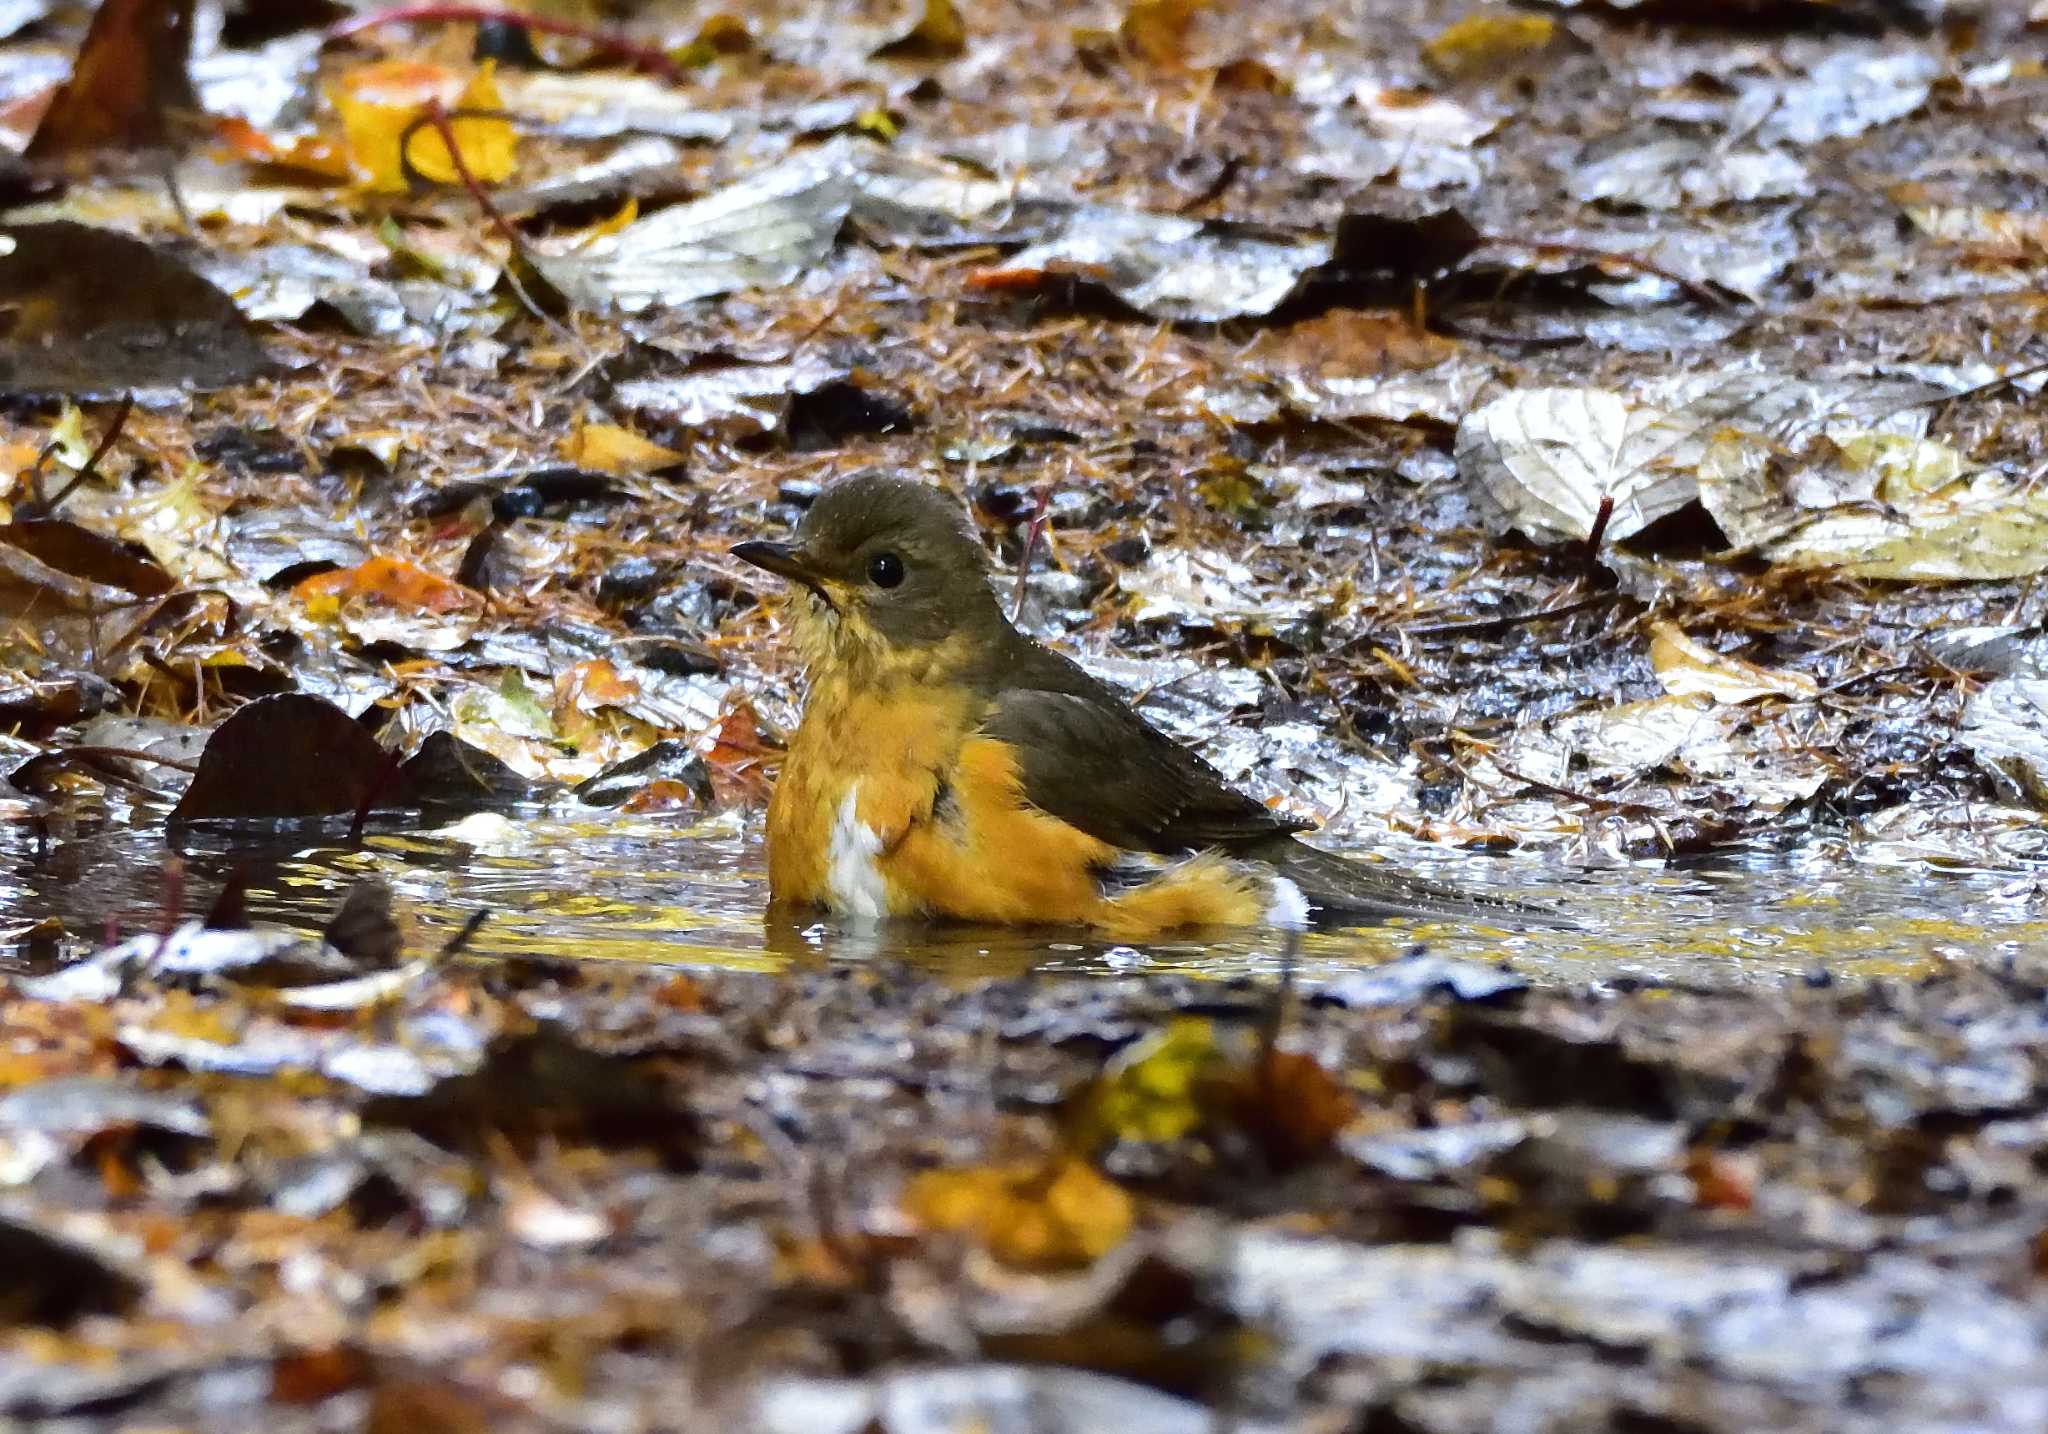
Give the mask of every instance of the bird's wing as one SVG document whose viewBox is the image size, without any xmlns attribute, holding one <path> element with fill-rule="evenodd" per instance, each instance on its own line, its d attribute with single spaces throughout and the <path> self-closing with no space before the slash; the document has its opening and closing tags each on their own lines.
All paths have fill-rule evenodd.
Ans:
<svg viewBox="0 0 2048 1434">
<path fill-rule="evenodd" d="M 1111 691 L 1074 669 L 1057 673 L 1062 690 L 1036 686 L 1006 688 L 997 694 L 982 731 L 1014 748 L 1027 802 L 1104 842 L 1127 850 L 1174 853 L 1213 847 L 1232 848 L 1313 825 L 1272 810 L 1235 788 L 1209 764 L 1147 723 Z"/>
</svg>

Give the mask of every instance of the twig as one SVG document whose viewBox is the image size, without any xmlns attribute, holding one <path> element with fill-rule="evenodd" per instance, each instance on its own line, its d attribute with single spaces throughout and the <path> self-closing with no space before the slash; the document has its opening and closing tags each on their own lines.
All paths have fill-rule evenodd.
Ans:
<svg viewBox="0 0 2048 1434">
<path fill-rule="evenodd" d="M 484 924 L 490 915 L 489 909 L 479 909 L 471 914 L 459 929 L 443 943 L 436 955 L 436 960 L 444 961 L 452 958 L 460 953 Z"/>
<path fill-rule="evenodd" d="M 1035 506 L 1027 531 L 1020 561 L 1013 601 L 1012 622 L 1021 621 L 1027 588 L 1027 580 L 1033 558 L 1044 528 L 1051 494 L 1050 485 L 1040 485 Z"/>
<path fill-rule="evenodd" d="M 1619 592 L 1600 592 L 1574 601 L 1507 616 L 1448 623 L 1403 630 L 1401 636 L 1411 639 L 1427 639 L 1468 636 L 1498 636 L 1517 626 L 1568 617 L 1609 605 L 1619 598 Z"/>
<path fill-rule="evenodd" d="M 685 68 L 659 50 L 588 25 L 499 6 L 464 4 L 425 3 L 396 6 L 359 15 L 331 26 L 326 32 L 327 39 L 347 38 L 371 28 L 398 23 L 498 23 L 584 41 L 603 53 L 629 60 L 635 68 L 645 70 L 677 83 L 688 77 Z"/>
<path fill-rule="evenodd" d="M 1594 522 L 1585 542 L 1582 560 L 1587 576 L 1593 578 L 1597 577 L 1599 568 L 1598 556 L 1605 533 L 1610 523 L 1614 508 L 1613 494 L 1604 494 L 1601 498 Z"/>
<path fill-rule="evenodd" d="M 1605 250 L 1589 245 L 1561 241 L 1524 239 L 1509 235 L 1488 235 L 1487 242 L 1509 247 L 1519 247 L 1540 254 L 1548 253 L 1584 258 L 1600 263 L 1610 263 L 1659 278 L 1673 284 L 1703 304 L 1719 309 L 1732 308 L 1730 300 L 1705 283 L 1688 278 L 1650 260 L 1631 254 Z"/>
<path fill-rule="evenodd" d="M 20 517 L 49 517 L 89 477 L 97 476 L 97 466 L 118 439 L 134 406 L 133 393 L 124 393 L 101 439 L 85 463 L 55 496 L 45 500 L 42 496 L 41 477 L 45 462 L 55 449 L 55 445 L 44 448 L 30 472 L 31 502 L 23 507 L 29 511 L 18 513 Z"/>
<path fill-rule="evenodd" d="M 535 268 L 523 238 L 495 205 L 466 163 L 453 131 L 453 119 L 493 119 L 510 122 L 511 117 L 502 111 L 460 108 L 450 112 L 437 97 L 429 98 L 419 114 L 400 132 L 399 153 L 401 172 L 409 187 L 426 179 L 412 164 L 408 153 L 411 140 L 421 127 L 432 126 L 442 140 L 459 179 L 481 211 L 510 246 L 512 258 L 530 270 Z M 508 262 L 502 272 L 523 306 L 535 317 L 574 347 L 581 347 L 575 334 L 536 304 L 517 276 L 515 263 Z"/>
<path fill-rule="evenodd" d="M 420 129 L 430 127 L 438 133 L 459 179 L 481 211 L 521 258 L 527 256 L 523 240 L 493 203 L 466 163 L 452 128 L 452 120 L 495 120 L 511 124 L 511 117 L 501 110 L 460 108 L 450 112 L 438 97 L 429 97 L 420 111 L 401 131 L 398 144 L 401 173 L 409 187 L 416 188 L 427 179 L 410 160 L 410 144 Z"/>
</svg>

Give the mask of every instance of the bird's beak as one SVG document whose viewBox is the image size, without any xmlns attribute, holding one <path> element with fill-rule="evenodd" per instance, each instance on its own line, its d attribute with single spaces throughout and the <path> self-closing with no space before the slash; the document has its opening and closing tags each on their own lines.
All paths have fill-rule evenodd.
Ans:
<svg viewBox="0 0 2048 1434">
<path fill-rule="evenodd" d="M 808 588 L 821 597 L 825 596 L 821 581 L 804 560 L 801 550 L 793 544 L 769 541 L 750 541 L 736 545 L 729 551 L 743 561 Z"/>
</svg>

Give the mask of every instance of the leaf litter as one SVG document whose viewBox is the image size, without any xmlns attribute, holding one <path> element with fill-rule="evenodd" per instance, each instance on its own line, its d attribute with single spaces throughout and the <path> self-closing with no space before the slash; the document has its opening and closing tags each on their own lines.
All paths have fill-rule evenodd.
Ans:
<svg viewBox="0 0 2048 1434">
<path fill-rule="evenodd" d="M 651 6 L 602 24 L 457 7 L 264 16 L 124 0 L 94 17 L 25 6 L 0 51 L 19 166 L 0 261 L 0 592 L 10 949 L 0 1070 L 1 1244 L 21 1286 L 0 1323 L 0 1411 L 91 1426 L 676 1428 L 683 1411 L 747 1429 L 1489 1429 L 1511 1408 L 1532 1428 L 2035 1429 L 2045 1417 L 2042 992 L 2041 363 L 2030 293 L 2047 258 L 2025 184 L 2043 88 L 2016 8 L 1927 31 L 1923 7 L 1603 5 L 1390 16 L 1142 2 L 1084 16 L 935 3 L 711 17 Z M 1036 932 L 881 933 L 762 921 L 758 811 L 798 706 L 772 606 L 724 549 L 785 530 L 828 481 L 875 467 L 924 475 L 960 497 L 1024 615 L 1247 787 L 1364 855 L 1569 902 L 1584 927 L 1556 938 L 1412 927 L 1111 946 Z"/>
</svg>

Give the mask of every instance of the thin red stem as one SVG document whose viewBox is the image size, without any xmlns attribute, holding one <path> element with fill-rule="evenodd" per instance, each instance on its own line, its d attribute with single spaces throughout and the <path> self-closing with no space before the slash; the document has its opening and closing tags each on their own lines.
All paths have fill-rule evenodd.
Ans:
<svg viewBox="0 0 2048 1434">
<path fill-rule="evenodd" d="M 526 251 L 521 237 L 492 202 L 466 163 L 454 133 L 450 114 L 436 96 L 426 101 L 419 119 L 407 127 L 400 140 L 401 167 L 410 175 L 418 173 L 410 164 L 408 149 L 412 134 L 423 124 L 434 129 L 442 140 L 458 178 L 485 216 L 507 241 L 515 255 L 524 256 Z"/>
</svg>

